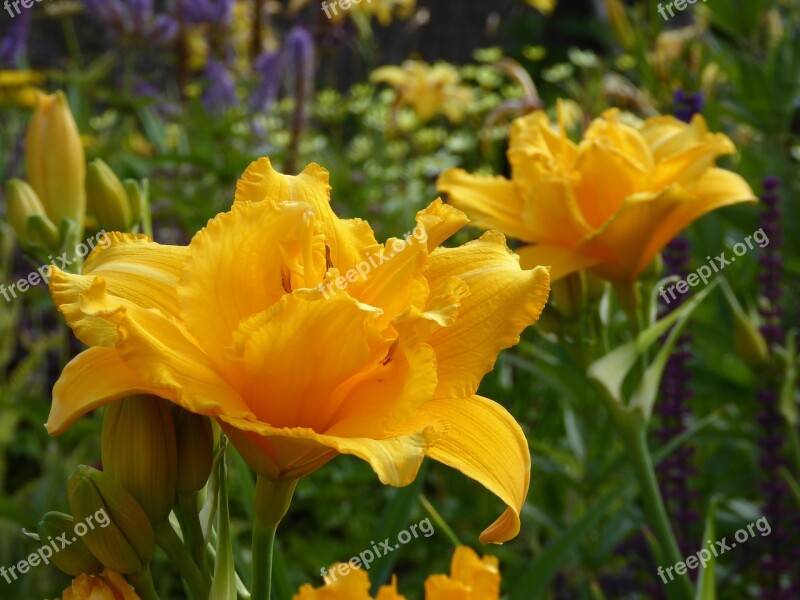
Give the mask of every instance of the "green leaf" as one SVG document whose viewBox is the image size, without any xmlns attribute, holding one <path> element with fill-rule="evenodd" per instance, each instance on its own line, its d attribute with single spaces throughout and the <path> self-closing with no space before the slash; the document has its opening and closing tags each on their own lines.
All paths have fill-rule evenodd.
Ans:
<svg viewBox="0 0 800 600">
<path fill-rule="evenodd" d="M 715 280 L 680 307 L 642 332 L 633 340 L 613 350 L 590 365 L 587 374 L 589 378 L 599 384 L 603 391 L 619 406 L 624 406 L 622 387 L 627 375 L 645 353 L 674 325 L 676 326 L 652 363 L 648 368 L 631 399 L 630 407 L 639 409 L 645 420 L 649 419 L 666 363 L 683 328 L 691 315 L 719 282 Z"/>
<path fill-rule="evenodd" d="M 711 555 L 704 568 L 700 565 L 700 569 L 699 578 L 697 584 L 695 600 L 716 600 L 715 569 L 715 558 L 714 554 L 705 550 Z M 716 499 L 712 498 L 709 504 L 706 520 L 703 540 L 712 540 L 716 539 L 716 521 L 717 503 Z"/>
</svg>

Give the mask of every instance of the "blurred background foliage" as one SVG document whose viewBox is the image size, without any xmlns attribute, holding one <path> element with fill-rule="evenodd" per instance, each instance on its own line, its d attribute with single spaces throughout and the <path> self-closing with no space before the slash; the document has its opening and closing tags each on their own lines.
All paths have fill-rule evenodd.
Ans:
<svg viewBox="0 0 800 600">
<path fill-rule="evenodd" d="M 371 220 L 379 238 L 398 236 L 412 227 L 414 214 L 436 197 L 435 179 L 449 167 L 507 175 L 505 152 L 511 119 L 539 108 L 555 114 L 556 99 L 563 99 L 568 129 L 577 140 L 584 126 L 607 107 L 621 107 L 630 121 L 680 110 L 683 97 L 701 98 L 710 129 L 727 132 L 741 151 L 724 165 L 744 175 L 758 194 L 768 174 L 782 181 L 785 330 L 799 326 L 800 220 L 798 165 L 800 158 L 800 4 L 795 0 L 716 0 L 691 5 L 666 22 L 653 1 L 562 2 L 553 10 L 520 0 L 396 2 L 387 15 L 353 11 L 339 23 L 328 20 L 315 1 L 156 2 L 152 11 L 121 18 L 114 8 L 136 3 L 58 0 L 36 4 L 16 17 L 0 16 L 0 180 L 21 176 L 24 132 L 36 90 L 64 89 L 82 133 L 88 159 L 102 157 L 120 177 L 150 179 L 155 240 L 183 244 L 216 213 L 229 208 L 237 178 L 254 158 L 268 155 L 287 173 L 317 161 L 330 171 L 337 213 Z M 499 556 L 507 598 L 662 598 L 627 463 L 605 413 L 577 383 L 575 360 L 539 325 L 526 333 L 520 346 L 503 354 L 480 391 L 506 405 L 528 433 L 533 459 L 533 482 L 519 538 L 503 546 L 483 549 Z M 26 535 L 45 511 L 66 509 L 64 483 L 75 464 L 97 461 L 100 418 L 82 419 L 56 442 L 44 430 L 53 380 L 78 346 L 57 316 L 44 286 L 10 301 L 0 300 L 0 565 L 10 565 L 37 547 Z M 688 508 L 672 515 L 692 550 L 701 546 L 705 512 L 712 497 L 718 502 L 717 531 L 724 536 L 761 516 L 767 487 L 759 461 L 759 375 L 733 353 L 733 322 L 721 299 L 706 302 L 692 323 L 691 402 L 677 438 L 654 435 L 652 447 L 685 459 L 666 468 L 687 468 Z M 303 581 L 318 583 L 320 568 L 349 557 L 427 516 L 421 492 L 464 543 L 476 545 L 480 528 L 500 514 L 497 500 L 468 480 L 432 464 L 410 489 L 383 489 L 367 466 L 344 456 L 302 481 L 280 540 L 280 600 L 287 600 Z M 436 536 L 411 542 L 371 569 L 372 581 L 398 572 L 403 593 L 413 600 L 427 574 L 447 571 L 453 542 L 437 524 Z M 709 215 L 689 230 L 692 269 L 758 228 L 760 207 L 744 206 Z M 721 598 L 770 598 L 761 587 L 763 540 L 757 539 L 728 554 L 717 566 Z M 242 462 L 232 466 L 237 563 L 246 564 L 253 480 Z M 2 598 L 53 598 L 69 581 L 54 569 L 38 567 L 36 574 L 0 588 Z M 0 280 L 11 283 L 37 266 L 15 249 L 11 231 L 0 228 Z M 753 252 L 725 271 L 738 297 L 756 305 L 758 258 Z M 784 522 L 771 525 L 784 530 L 789 577 L 800 578 L 797 501 Z M 412 60 L 442 63 L 434 75 L 422 67 L 415 84 L 373 74 L 376 68 Z M 181 595 L 164 560 L 154 568 L 165 599 Z M 457 244 L 477 234 L 473 229 L 457 235 Z"/>
</svg>

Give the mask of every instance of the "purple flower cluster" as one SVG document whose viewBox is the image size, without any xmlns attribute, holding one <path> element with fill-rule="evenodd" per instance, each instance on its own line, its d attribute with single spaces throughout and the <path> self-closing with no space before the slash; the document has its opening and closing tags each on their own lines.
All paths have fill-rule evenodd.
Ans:
<svg viewBox="0 0 800 600">
<path fill-rule="evenodd" d="M 675 91 L 673 99 L 675 107 L 674 112 L 675 116 L 680 120 L 689 123 L 694 115 L 702 112 L 704 104 L 704 98 L 702 92 L 698 92 L 694 94 L 687 94 L 682 88 Z"/>
<path fill-rule="evenodd" d="M 155 46 L 160 47 L 166 46 L 174 40 L 179 28 L 178 21 L 170 15 L 164 14 L 155 14 L 152 0 L 84 0 L 85 11 L 106 26 L 120 34 L 135 36 Z"/>
<path fill-rule="evenodd" d="M 33 12 L 32 10 L 22 11 L 18 17 L 13 20 L 8 31 L 0 42 L 0 68 L 11 68 L 16 67 L 26 52 L 30 30 L 31 19 Z"/>
<path fill-rule="evenodd" d="M 182 17 L 187 23 L 198 24 L 208 24 L 216 26 L 226 26 L 230 25 L 232 19 L 235 0 L 184 0 L 181 5 Z"/>
<path fill-rule="evenodd" d="M 785 589 L 784 580 L 797 568 L 796 557 L 790 556 L 792 526 L 790 520 L 795 511 L 789 509 L 788 487 L 779 473 L 784 464 L 783 451 L 785 438 L 783 429 L 785 425 L 779 411 L 779 391 L 782 375 L 779 368 L 773 367 L 765 380 L 764 386 L 755 393 L 760 407 L 758 421 L 761 427 L 761 435 L 759 439 L 760 463 L 763 475 L 763 491 L 765 498 L 764 514 L 773 525 L 772 535 L 765 539 L 762 557 L 762 579 L 761 598 L 768 600 L 793 600 L 800 597 L 796 572 L 794 584 L 790 589 Z M 761 226 L 771 241 L 759 258 L 760 268 L 759 278 L 760 294 L 759 310 L 762 322 L 761 332 L 771 350 L 782 345 L 784 341 L 781 280 L 783 272 L 780 194 L 780 182 L 774 177 L 768 176 L 763 182 Z"/>
</svg>

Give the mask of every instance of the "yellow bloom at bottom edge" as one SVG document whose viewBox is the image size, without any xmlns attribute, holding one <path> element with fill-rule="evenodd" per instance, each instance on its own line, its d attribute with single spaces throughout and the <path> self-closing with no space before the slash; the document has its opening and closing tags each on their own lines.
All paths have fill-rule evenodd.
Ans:
<svg viewBox="0 0 800 600">
<path fill-rule="evenodd" d="M 314 588 L 309 584 L 304 584 L 297 594 L 293 596 L 292 600 L 372 600 L 372 596 L 369 594 L 370 584 L 369 578 L 366 572 L 359 568 L 352 568 L 346 564 L 335 564 L 325 573 L 325 583 L 322 587 Z M 391 584 L 380 588 L 375 600 L 405 600 L 405 597 L 398 593 L 394 576 Z"/>
<path fill-rule="evenodd" d="M 82 573 L 75 578 L 70 586 L 63 593 L 62 600 L 140 600 L 140 598 L 120 574 L 107 569 L 100 575 L 89 575 Z"/>
</svg>

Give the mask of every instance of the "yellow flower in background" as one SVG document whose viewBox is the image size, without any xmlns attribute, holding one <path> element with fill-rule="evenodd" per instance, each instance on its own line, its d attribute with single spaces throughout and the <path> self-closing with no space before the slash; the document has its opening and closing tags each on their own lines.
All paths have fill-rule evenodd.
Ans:
<svg viewBox="0 0 800 600">
<path fill-rule="evenodd" d="M 62 434 L 78 416 L 109 402 L 138 393 L 156 394 L 193 412 L 216 417 L 250 466 L 266 479 L 291 481 L 303 477 L 342 452 L 368 461 L 383 484 L 402 486 L 412 483 L 425 456 L 450 466 L 484 485 L 509 507 L 481 536 L 483 542 L 504 542 L 520 531 L 520 513 L 530 483 L 530 456 L 523 430 L 503 407 L 475 393 L 484 374 L 491 370 L 499 351 L 518 342 L 520 333 L 539 318 L 549 292 L 548 269 L 522 270 L 500 234 L 492 233 L 456 249 L 438 246 L 468 222 L 462 213 L 438 200 L 419 213 L 413 236 L 379 245 L 366 221 L 339 219 L 331 209 L 328 171 L 312 164 L 297 177 L 277 173 L 266 158 L 251 164 L 238 184 L 233 209 L 212 219 L 187 247 L 157 245 L 144 236 L 112 234 L 107 248 L 98 248 L 89 257 L 80 276 L 54 269 L 50 285 L 53 298 L 77 337 L 90 347 L 67 365 L 53 391 L 53 404 L 47 426 L 50 434 Z"/>
<path fill-rule="evenodd" d="M 525 3 L 534 8 L 546 16 L 551 14 L 555 9 L 557 4 L 557 0 L 525 0 Z"/>
<path fill-rule="evenodd" d="M 81 230 L 86 209 L 85 181 L 86 161 L 84 149 L 79 131 L 71 112 L 65 95 L 60 91 L 52 95 L 41 94 L 27 130 L 25 152 L 27 180 L 35 191 L 51 221 L 59 228 L 63 219 L 72 220 Z"/>
<path fill-rule="evenodd" d="M 401 66 L 386 66 L 376 69 L 372 74 L 370 80 L 376 83 L 386 83 L 395 89 L 398 95 L 398 104 L 402 106 L 412 106 L 421 121 L 428 121 L 438 114 L 445 114 L 451 122 L 461 122 L 473 98 L 472 90 L 460 84 L 462 79 L 455 67 L 446 63 L 438 63 L 432 66 L 422 61 L 408 60 Z"/>
<path fill-rule="evenodd" d="M 329 569 L 325 584 L 319 588 L 315 588 L 309 584 L 303 584 L 298 593 L 293 596 L 292 600 L 373 600 L 369 592 L 371 586 L 367 573 L 360 568 L 351 568 L 348 564 L 344 570 L 345 575 L 339 575 L 340 564 L 335 564 Z M 391 584 L 382 586 L 374 600 L 406 600 L 404 596 L 398 593 L 395 577 L 393 577 Z"/>
<path fill-rule="evenodd" d="M 0 102 L 7 102 L 23 108 L 32 108 L 36 105 L 39 94 L 43 93 L 39 86 L 43 84 L 46 78 L 44 74 L 36 71 L 24 70 L 0 70 Z"/>
<path fill-rule="evenodd" d="M 107 569 L 100 575 L 79 574 L 73 581 L 69 588 L 65 590 L 62 596 L 62 600 L 140 600 L 140 598 L 120 574 Z"/>
<path fill-rule="evenodd" d="M 567 138 L 562 118 L 555 130 L 544 112 L 537 112 L 514 121 L 508 155 L 512 168 L 512 179 L 471 174 L 456 168 L 443 173 L 438 182 L 439 190 L 448 194 L 450 203 L 464 211 L 477 226 L 496 229 L 531 245 L 518 249 L 523 267 L 551 264 L 553 281 L 579 270 L 589 268 L 598 275 L 614 282 L 634 282 L 659 251 L 692 222 L 723 206 L 756 200 L 750 187 L 739 175 L 713 166 L 717 157 L 737 151 L 727 136 L 709 132 L 704 119 L 698 114 L 689 125 L 669 116 L 650 118 L 639 128 L 623 123 L 619 111 L 613 108 L 591 123 L 578 145 Z"/>
<path fill-rule="evenodd" d="M 425 600 L 498 600 L 500 596 L 500 587 L 501 577 L 499 571 L 499 562 L 497 558 L 489 555 L 480 558 L 474 550 L 465 546 L 459 546 L 456 550 L 452 559 L 450 576 L 442 575 L 432 575 L 425 581 Z"/>
</svg>

